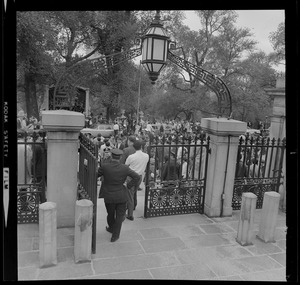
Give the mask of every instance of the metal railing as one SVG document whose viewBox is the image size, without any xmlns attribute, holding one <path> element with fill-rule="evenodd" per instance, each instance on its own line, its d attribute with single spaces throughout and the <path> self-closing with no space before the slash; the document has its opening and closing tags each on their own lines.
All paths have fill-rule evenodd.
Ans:
<svg viewBox="0 0 300 285">
<path fill-rule="evenodd" d="M 190 213 L 204 213 L 204 205 L 207 170 L 207 166 L 209 150 L 209 142 L 210 138 L 205 139 L 204 137 L 197 136 L 193 138 L 177 136 L 173 138 L 164 136 L 160 139 L 157 137 L 151 141 L 147 149 L 150 159 L 146 172 L 146 184 L 144 218 L 150 217 Z"/>
<path fill-rule="evenodd" d="M 90 199 L 93 203 L 93 213 L 92 236 L 92 252 L 96 254 L 96 233 L 97 211 L 97 182 L 98 160 L 98 146 L 96 145 L 87 137 L 84 134 L 80 133 L 79 139 L 80 143 L 79 156 L 79 161 L 78 184 L 78 199 Z"/>
<path fill-rule="evenodd" d="M 38 223 L 39 204 L 46 201 L 46 192 L 47 157 L 46 136 L 46 132 L 42 131 L 32 131 L 34 132 L 19 131 L 18 134 L 17 150 L 18 160 L 18 172 L 17 179 L 18 177 L 17 190 L 17 209 L 18 223 Z"/>
<path fill-rule="evenodd" d="M 262 208 L 263 198 L 265 191 L 274 191 L 278 192 L 282 177 L 282 172 L 284 153 L 285 153 L 286 139 L 272 139 L 264 137 L 250 138 L 247 137 L 246 139 L 240 138 L 238 149 L 233 195 L 232 206 L 234 210 L 240 209 L 242 193 L 247 192 L 252 192 L 258 196 L 256 208 Z"/>
</svg>

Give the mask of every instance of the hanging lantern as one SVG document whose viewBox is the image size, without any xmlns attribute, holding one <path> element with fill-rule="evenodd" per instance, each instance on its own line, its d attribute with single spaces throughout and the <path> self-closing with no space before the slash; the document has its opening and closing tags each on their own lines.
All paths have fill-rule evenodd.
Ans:
<svg viewBox="0 0 300 285">
<path fill-rule="evenodd" d="M 154 84 L 158 77 L 161 71 L 166 64 L 167 55 L 168 49 L 168 45 L 169 39 L 163 26 L 160 22 L 160 15 L 158 10 L 156 15 L 148 30 L 145 34 L 142 39 L 142 60 L 141 62 L 147 71 L 152 84 Z"/>
</svg>

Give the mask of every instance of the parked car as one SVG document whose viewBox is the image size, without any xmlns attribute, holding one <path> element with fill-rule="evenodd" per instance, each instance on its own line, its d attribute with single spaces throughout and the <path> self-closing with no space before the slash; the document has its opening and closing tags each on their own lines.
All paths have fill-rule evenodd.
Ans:
<svg viewBox="0 0 300 285">
<path fill-rule="evenodd" d="M 81 130 L 81 133 L 86 134 L 88 133 L 95 137 L 100 133 L 102 136 L 106 138 L 112 136 L 110 135 L 114 135 L 113 125 L 111 124 L 100 124 L 93 128 L 85 128 Z"/>
</svg>

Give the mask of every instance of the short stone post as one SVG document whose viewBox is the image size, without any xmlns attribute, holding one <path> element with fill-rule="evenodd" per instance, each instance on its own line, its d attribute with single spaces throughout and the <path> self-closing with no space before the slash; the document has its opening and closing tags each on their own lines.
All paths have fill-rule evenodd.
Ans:
<svg viewBox="0 0 300 285">
<path fill-rule="evenodd" d="M 251 192 L 247 192 L 242 194 L 242 199 L 240 215 L 238 226 L 237 235 L 236 241 L 243 246 L 250 245 L 252 245 L 253 232 L 254 218 L 256 207 L 257 196 Z"/>
<path fill-rule="evenodd" d="M 75 233 L 74 248 L 74 252 L 75 262 L 87 261 L 91 261 L 92 233 L 93 207 L 93 202 L 87 199 L 84 199 L 76 201 L 75 218 Z"/>
<path fill-rule="evenodd" d="M 56 203 L 52 202 L 46 202 L 39 205 L 39 255 L 40 267 L 46 267 L 58 264 L 57 263 L 57 216 Z"/>
<path fill-rule="evenodd" d="M 259 232 L 257 236 L 260 239 L 265 242 L 275 242 L 274 236 L 279 207 L 280 198 L 280 194 L 274 191 L 269 191 L 271 192 L 265 192 L 264 195 L 263 205 L 262 209 L 260 222 L 259 227 Z"/>
</svg>

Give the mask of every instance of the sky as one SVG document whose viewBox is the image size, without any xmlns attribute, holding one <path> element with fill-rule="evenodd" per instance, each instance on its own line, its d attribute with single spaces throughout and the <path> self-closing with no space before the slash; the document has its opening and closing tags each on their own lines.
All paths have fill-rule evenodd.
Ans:
<svg viewBox="0 0 300 285">
<path fill-rule="evenodd" d="M 267 53 L 273 52 L 273 49 L 269 39 L 270 32 L 275 32 L 279 24 L 284 21 L 285 17 L 284 10 L 236 10 L 238 17 L 236 22 L 236 26 L 244 28 L 249 28 L 253 35 L 254 39 L 258 42 L 257 47 Z M 200 22 L 198 17 L 194 11 L 190 10 L 185 12 L 186 17 L 187 19 L 183 23 L 187 25 L 193 30 L 199 30 L 200 26 Z"/>
</svg>

